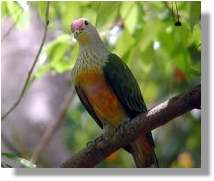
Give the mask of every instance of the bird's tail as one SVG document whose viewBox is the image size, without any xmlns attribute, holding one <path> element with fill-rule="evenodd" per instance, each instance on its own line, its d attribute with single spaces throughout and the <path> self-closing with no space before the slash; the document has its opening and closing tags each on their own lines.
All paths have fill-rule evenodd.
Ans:
<svg viewBox="0 0 214 181">
<path fill-rule="evenodd" d="M 151 144 L 151 140 L 150 140 L 147 135 L 143 135 L 139 137 L 135 142 L 131 143 L 132 151 L 132 155 L 133 157 L 137 168 L 155 167 L 159 167 L 158 161 L 154 150 L 154 146 L 153 141 Z"/>
</svg>

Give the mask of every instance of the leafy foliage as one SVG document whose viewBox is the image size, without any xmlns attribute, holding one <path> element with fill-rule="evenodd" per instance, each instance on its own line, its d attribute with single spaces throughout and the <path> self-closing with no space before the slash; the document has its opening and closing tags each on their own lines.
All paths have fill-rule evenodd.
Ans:
<svg viewBox="0 0 214 181">
<path fill-rule="evenodd" d="M 12 20 L 16 23 L 17 27 L 21 29 L 27 27 L 25 26 L 29 25 L 29 13 L 27 9 L 23 9 L 18 3 L 11 1 L 7 1 L 9 2 L 1 2 L 2 6 L 1 7 L 1 19 L 10 16 Z"/>
<path fill-rule="evenodd" d="M 26 168 L 34 168 L 37 166 L 30 161 L 18 156 L 14 153 L 5 153 L 7 152 L 1 154 L 1 155 L 11 160 L 15 161 L 19 164 Z"/>
<path fill-rule="evenodd" d="M 48 42 L 47 42 L 40 57 L 40 62 L 34 75 L 36 79 L 41 78 L 47 73 L 52 72 L 61 74 L 71 69 L 75 62 L 78 51 L 78 46 L 72 37 L 70 30 L 70 25 L 73 20 L 80 17 L 86 17 L 96 26 L 102 38 L 110 50 L 120 56 L 128 65 L 137 79 L 139 84 L 148 108 L 172 95 L 186 91 L 187 89 L 200 82 L 201 68 L 201 31 L 200 22 L 201 12 L 200 10 L 201 6 L 200 2 L 177 2 L 178 11 L 181 23 L 181 26 L 175 26 L 174 18 L 176 18 L 175 3 L 167 2 L 61 2 L 57 1 L 50 4 L 50 27 L 49 32 L 57 35 Z M 200 160 L 201 156 L 200 147 L 201 143 L 200 120 L 200 114 L 193 111 L 179 118 L 166 126 L 154 131 L 154 136 L 156 144 L 156 150 L 161 167 L 200 167 Z M 66 117 L 65 143 L 71 151 L 75 151 L 85 146 L 89 140 L 94 138 L 101 131 L 88 115 L 80 104 L 77 99 L 71 106 L 69 112 Z M 124 150 L 119 150 L 101 163 L 98 167 L 130 167 L 134 164 L 131 159 Z M 17 16 L 17 12 L 20 12 L 20 6 L 13 2 L 2 2 L 2 18 L 9 17 L 15 20 Z M 44 16 L 45 2 L 31 2 L 27 4 L 38 13 L 42 21 Z"/>
</svg>

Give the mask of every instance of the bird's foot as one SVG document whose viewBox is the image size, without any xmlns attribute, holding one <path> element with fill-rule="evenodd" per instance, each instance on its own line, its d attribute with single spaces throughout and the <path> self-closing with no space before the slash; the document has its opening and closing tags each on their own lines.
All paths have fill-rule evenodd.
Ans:
<svg viewBox="0 0 214 181">
<path fill-rule="evenodd" d="M 111 141 L 111 142 L 115 140 L 115 135 L 116 137 L 115 132 L 115 128 L 112 126 L 108 124 L 105 124 L 104 127 L 104 134 L 103 132 L 104 137 L 106 140 L 107 141 Z"/>
</svg>

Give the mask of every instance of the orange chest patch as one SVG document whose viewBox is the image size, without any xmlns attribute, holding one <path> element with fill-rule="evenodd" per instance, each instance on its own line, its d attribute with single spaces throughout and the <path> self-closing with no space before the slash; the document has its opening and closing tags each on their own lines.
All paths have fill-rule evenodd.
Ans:
<svg viewBox="0 0 214 181">
<path fill-rule="evenodd" d="M 124 118 L 125 117 L 125 113 L 117 97 L 114 93 L 112 89 L 108 86 L 103 75 L 101 71 L 93 70 L 89 71 L 78 74 L 76 78 L 76 82 L 84 91 L 90 103 L 99 119 L 107 122 L 113 126 L 117 126 Z"/>
</svg>

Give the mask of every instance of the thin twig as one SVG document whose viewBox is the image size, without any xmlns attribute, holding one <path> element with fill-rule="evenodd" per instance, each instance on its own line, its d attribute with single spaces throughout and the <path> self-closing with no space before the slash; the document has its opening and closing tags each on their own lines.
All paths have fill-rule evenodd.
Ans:
<svg viewBox="0 0 214 181">
<path fill-rule="evenodd" d="M 173 3 L 174 2 L 168 2 L 164 1 L 163 3 L 164 3 L 167 9 L 168 9 L 172 16 L 174 22 L 175 21 L 176 21 L 174 12 Z M 169 3 L 171 3 L 171 8 L 169 4 Z"/>
<path fill-rule="evenodd" d="M 98 137 L 94 140 L 89 142 L 86 148 L 74 155 L 69 159 L 63 163 L 60 167 L 64 167 L 77 168 L 81 167 L 86 168 L 95 166 L 101 161 L 118 149 L 124 147 L 135 140 L 141 135 L 146 133 L 167 123 L 171 120 L 193 109 L 201 109 L 201 87 L 199 84 L 190 91 L 184 95 L 176 96 L 158 105 L 153 108 L 146 113 L 139 114 L 139 115 L 130 121 L 124 122 L 117 128 L 115 130 L 113 135 L 111 135 L 111 138 L 107 138 L 102 135 Z"/>
<path fill-rule="evenodd" d="M 47 4 L 45 18 L 46 18 L 46 22 L 45 26 L 44 33 L 41 44 L 38 51 L 34 61 L 31 68 L 28 73 L 25 83 L 20 95 L 17 100 L 11 107 L 1 118 L 2 120 L 6 118 L 18 105 L 22 99 L 26 91 L 31 78 L 32 73 L 39 58 L 40 54 L 45 42 L 47 34 L 48 27 L 49 21 L 49 4 L 50 4 L 48 0 Z"/>
<path fill-rule="evenodd" d="M 23 9 L 17 16 L 14 22 L 13 23 L 10 27 L 2 37 L 1 40 L 2 43 L 12 31 L 16 25 L 20 18 L 23 13 Z"/>
<path fill-rule="evenodd" d="M 178 9 L 176 1 L 175 4 L 176 10 L 177 22 L 180 22 L 179 17 Z"/>
<path fill-rule="evenodd" d="M 176 13 L 174 12 L 173 3 L 172 1 L 171 3 L 172 7 L 170 7 L 168 3 L 170 3 L 165 1 L 164 2 L 164 3 L 167 9 L 170 11 L 173 18 L 174 24 L 177 26 L 181 26 L 180 17 L 178 10 L 177 4 L 178 3 L 174 2 L 175 3 Z"/>
<path fill-rule="evenodd" d="M 72 102 L 75 95 L 74 87 L 72 86 L 71 90 L 68 93 L 65 97 L 60 109 L 59 114 L 57 118 L 53 123 L 45 132 L 39 143 L 36 147 L 32 155 L 31 160 L 34 163 L 36 163 L 38 159 L 40 154 L 47 146 L 53 136 L 57 131 L 57 130 L 62 124 L 64 120 L 64 117 L 66 113 L 70 103 Z"/>
</svg>

